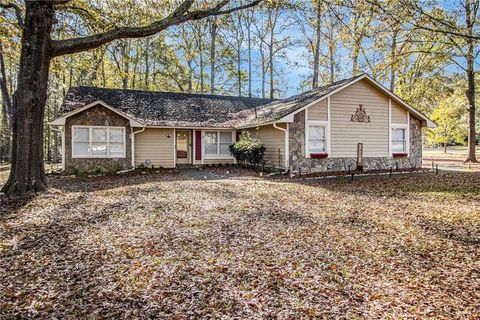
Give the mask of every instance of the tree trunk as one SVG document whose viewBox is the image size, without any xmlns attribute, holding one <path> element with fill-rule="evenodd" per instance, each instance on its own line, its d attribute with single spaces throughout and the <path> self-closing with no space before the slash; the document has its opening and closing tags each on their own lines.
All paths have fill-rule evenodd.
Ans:
<svg viewBox="0 0 480 320">
<path fill-rule="evenodd" d="M 213 18 L 211 22 L 210 31 L 211 42 L 210 45 L 210 90 L 211 94 L 215 94 L 215 63 L 216 43 L 217 29 L 216 18 Z"/>
<path fill-rule="evenodd" d="M 391 50 L 391 64 L 390 68 L 391 72 L 390 79 L 390 91 L 394 92 L 395 87 L 396 75 L 396 64 L 397 56 L 396 52 L 397 48 L 397 44 L 398 30 L 394 30 L 393 33 L 392 37 Z"/>
<path fill-rule="evenodd" d="M 270 93 L 269 98 L 272 99 L 274 98 L 274 54 L 273 50 L 274 40 L 274 26 L 272 22 L 271 11 L 269 11 L 270 30 L 269 49 L 269 62 L 270 82 Z"/>
<path fill-rule="evenodd" d="M 265 93 L 266 75 L 266 61 L 264 49 L 263 44 L 263 43 L 261 40 L 259 47 L 260 54 L 261 58 L 261 97 L 264 98 L 266 97 Z"/>
<path fill-rule="evenodd" d="M 467 46 L 467 52 L 466 56 L 467 64 L 467 73 L 468 87 L 466 92 L 466 96 L 469 104 L 468 109 L 468 152 L 465 162 L 478 162 L 476 158 L 476 141 L 475 102 L 475 74 L 474 65 L 475 61 L 474 52 L 474 46 L 475 46 L 473 38 L 466 38 Z M 476 17 L 472 17 L 471 5 L 473 4 L 471 0 L 466 0 L 466 19 L 467 29 L 470 36 L 473 36 L 473 27 Z"/>
<path fill-rule="evenodd" d="M 4 157 L 8 161 L 10 158 L 10 147 L 11 127 L 13 122 L 12 115 L 12 106 L 9 92 L 4 60 L 3 57 L 3 49 L 2 44 L 0 39 L 0 91 L 2 95 L 2 123 L 1 140 L 1 144 L 0 148 L 2 153 L 0 157 L 0 161 L 4 161 Z"/>
<path fill-rule="evenodd" d="M 250 12 L 247 12 L 248 16 L 247 34 L 248 58 L 248 96 L 252 98 L 252 58 L 251 39 L 251 25 L 252 23 L 250 19 L 251 19 Z"/>
<path fill-rule="evenodd" d="M 53 161 L 54 163 L 58 163 L 58 134 L 57 130 L 54 130 L 53 133 Z M 53 117 L 55 120 L 58 116 L 58 104 L 57 99 L 56 97 L 54 101 Z"/>
<path fill-rule="evenodd" d="M 13 106 L 14 116 L 13 125 L 12 164 L 10 174 L 7 182 L 1 190 L 10 196 L 30 192 L 46 190 L 46 181 L 43 163 L 43 151 L 42 144 L 44 111 L 46 102 L 49 67 L 51 56 L 51 40 L 50 35 L 54 18 L 54 9 L 51 3 L 32 1 L 25 1 L 25 24 L 22 39 L 22 44 L 17 89 L 13 97 Z"/>
<path fill-rule="evenodd" d="M 144 50 L 145 68 L 145 77 L 144 81 L 145 89 L 146 90 L 148 91 L 150 86 L 149 87 L 150 68 L 149 53 L 150 55 L 150 43 L 148 37 L 146 40 L 146 47 L 145 45 L 146 50 Z"/>
<path fill-rule="evenodd" d="M 200 92 L 203 93 L 204 93 L 205 86 L 204 83 L 204 69 L 203 50 L 203 44 L 202 35 L 201 33 L 198 37 L 198 43 L 197 45 L 199 53 L 199 59 L 200 79 Z M 199 28 L 200 31 L 199 32 L 202 30 L 200 29 Z"/>
<path fill-rule="evenodd" d="M 321 3 L 319 0 L 317 3 L 316 26 L 315 45 L 314 52 L 313 71 L 313 75 L 312 88 L 316 89 L 319 85 L 319 69 L 320 51 L 320 47 L 321 25 Z"/>
</svg>

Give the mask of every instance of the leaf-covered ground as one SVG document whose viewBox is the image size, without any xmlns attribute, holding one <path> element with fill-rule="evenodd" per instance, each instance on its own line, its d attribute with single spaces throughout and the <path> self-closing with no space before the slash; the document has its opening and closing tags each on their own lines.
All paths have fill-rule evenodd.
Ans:
<svg viewBox="0 0 480 320">
<path fill-rule="evenodd" d="M 340 179 L 310 183 L 242 179 L 236 180 L 202 181 L 189 180 L 177 173 L 152 174 L 115 177 L 74 178 L 50 176 L 51 190 L 28 200 L 2 202 L 0 212 L 0 317 L 113 318 L 266 318 L 290 319 L 303 318 L 341 318 L 396 319 L 400 318 L 473 319 L 480 314 L 480 173 L 463 173 L 386 178 L 361 179 L 352 183 Z"/>
</svg>

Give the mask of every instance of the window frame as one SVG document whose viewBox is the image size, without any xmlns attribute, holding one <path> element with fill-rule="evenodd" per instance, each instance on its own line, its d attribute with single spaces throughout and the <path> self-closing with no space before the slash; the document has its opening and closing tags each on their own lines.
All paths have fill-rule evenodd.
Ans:
<svg viewBox="0 0 480 320">
<path fill-rule="evenodd" d="M 126 140 L 126 127 L 116 126 L 99 126 L 77 125 L 72 125 L 71 132 L 71 153 L 72 159 L 121 159 L 126 158 L 126 149 L 127 145 Z M 107 155 L 94 155 L 92 152 L 92 144 L 94 143 L 92 139 L 92 133 L 93 129 L 106 129 L 107 133 L 106 132 L 107 137 L 106 141 L 107 149 Z M 74 145 L 76 141 L 74 140 L 75 134 L 75 129 L 80 128 L 88 129 L 88 135 L 89 155 L 76 155 L 74 152 Z M 123 155 L 110 155 L 110 129 L 118 129 L 122 130 L 123 134 Z M 121 143 L 119 142 L 111 142 L 114 143 Z"/>
<path fill-rule="evenodd" d="M 311 158 L 310 154 L 315 154 L 317 153 L 326 154 L 330 157 L 330 150 L 329 121 L 320 121 L 308 120 L 307 122 L 306 120 L 305 141 L 305 148 L 306 152 L 305 157 L 307 158 Z M 322 152 L 311 152 L 310 147 L 310 127 L 322 127 L 324 128 L 325 138 L 324 136 L 325 144 L 325 150 Z"/>
<path fill-rule="evenodd" d="M 221 146 L 220 137 L 220 133 L 230 133 L 231 135 L 231 140 L 230 144 L 233 144 L 235 141 L 235 131 L 210 130 L 204 130 L 202 137 L 202 147 L 203 159 L 232 159 L 234 158 L 232 154 L 230 152 L 227 156 L 227 154 L 220 154 L 220 144 Z M 206 151 L 206 135 L 209 133 L 215 133 L 216 135 L 216 144 L 217 150 L 216 154 L 207 154 Z"/>
<path fill-rule="evenodd" d="M 408 155 L 409 153 L 410 146 L 409 145 L 409 128 L 408 124 L 391 124 L 390 129 L 390 142 L 389 140 L 390 145 L 391 155 L 389 156 L 393 156 L 395 154 L 404 154 Z M 394 151 L 393 146 L 393 140 L 394 142 L 393 135 L 393 130 L 397 130 L 400 129 L 404 130 L 404 146 L 405 150 L 401 152 L 399 151 Z M 395 139 L 395 141 L 401 141 L 396 139 Z"/>
</svg>

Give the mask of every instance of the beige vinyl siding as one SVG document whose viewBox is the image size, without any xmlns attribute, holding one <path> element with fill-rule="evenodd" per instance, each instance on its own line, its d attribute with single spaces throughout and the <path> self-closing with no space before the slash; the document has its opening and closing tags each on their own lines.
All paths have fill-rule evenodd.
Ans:
<svg viewBox="0 0 480 320">
<path fill-rule="evenodd" d="M 264 156 L 264 160 L 267 165 L 281 166 L 285 166 L 285 132 L 281 130 L 274 128 L 273 125 L 265 125 L 267 126 L 262 126 L 257 129 L 257 128 L 248 129 L 253 137 L 257 137 L 265 145 L 266 149 Z M 286 128 L 286 124 L 282 123 L 277 125 L 280 127 Z"/>
<path fill-rule="evenodd" d="M 397 124 L 406 124 L 407 122 L 407 110 L 402 107 L 397 103 L 393 101 L 392 102 L 392 123 Z"/>
<path fill-rule="evenodd" d="M 145 162 L 146 160 L 150 160 L 153 165 L 167 168 L 171 168 L 175 167 L 174 160 L 174 147 L 175 137 L 173 129 L 159 129 L 149 128 L 143 132 L 135 134 L 135 166 Z M 169 134 L 170 138 L 167 137 Z"/>
<path fill-rule="evenodd" d="M 317 121 L 327 121 L 328 116 L 327 111 L 327 100 L 325 99 L 308 108 L 308 120 Z"/>
<path fill-rule="evenodd" d="M 330 104 L 331 110 L 331 157 L 356 157 L 357 147 L 357 143 L 363 143 L 364 153 L 364 157 L 384 157 L 388 156 L 389 143 L 388 138 L 389 123 L 388 108 L 388 97 L 376 89 L 366 80 L 362 80 L 350 86 L 331 96 L 331 100 Z M 370 116 L 371 123 L 355 122 L 351 122 L 351 116 L 354 114 L 361 103 L 367 115 Z"/>
</svg>

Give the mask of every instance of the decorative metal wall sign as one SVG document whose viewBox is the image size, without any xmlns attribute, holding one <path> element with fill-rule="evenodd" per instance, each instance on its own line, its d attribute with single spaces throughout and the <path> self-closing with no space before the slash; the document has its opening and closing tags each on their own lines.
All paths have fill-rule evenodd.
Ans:
<svg viewBox="0 0 480 320">
<path fill-rule="evenodd" d="M 359 104 L 359 106 L 356 111 L 354 115 L 351 116 L 351 122 L 361 122 L 370 123 L 370 116 L 367 115 L 365 109 L 363 109 L 363 105 L 361 104 Z"/>
</svg>

